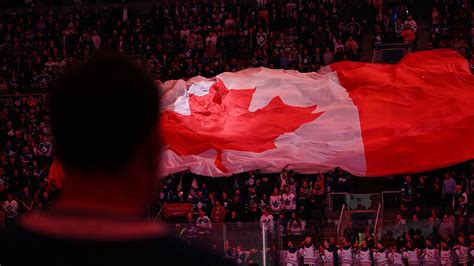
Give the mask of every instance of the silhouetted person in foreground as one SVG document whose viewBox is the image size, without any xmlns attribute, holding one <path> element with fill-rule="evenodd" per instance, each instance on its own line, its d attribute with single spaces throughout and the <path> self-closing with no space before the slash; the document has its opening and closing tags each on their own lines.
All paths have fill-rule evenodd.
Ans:
<svg viewBox="0 0 474 266">
<path fill-rule="evenodd" d="M 55 140 L 55 155 L 61 162 L 64 172 L 65 185 L 61 196 L 48 212 L 34 212 L 19 219 L 16 231 L 0 237 L 6 237 L 1 248 L 0 265 L 44 265 L 231 265 L 223 258 L 187 244 L 171 236 L 160 226 L 146 220 L 146 211 L 155 193 L 159 155 L 159 139 L 158 128 L 159 108 L 157 89 L 154 83 L 141 68 L 121 55 L 110 52 L 99 52 L 86 64 L 73 66 L 62 75 L 50 94 L 50 105 L 52 129 Z"/>
</svg>

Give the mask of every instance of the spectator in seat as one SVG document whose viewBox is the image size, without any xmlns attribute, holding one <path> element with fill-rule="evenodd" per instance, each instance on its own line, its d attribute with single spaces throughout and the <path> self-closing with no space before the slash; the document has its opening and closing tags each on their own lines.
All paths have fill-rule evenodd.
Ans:
<svg viewBox="0 0 474 266">
<path fill-rule="evenodd" d="M 208 232 L 211 228 L 212 230 L 212 223 L 211 219 L 207 216 L 205 214 L 203 210 L 199 210 L 198 213 L 198 217 L 196 220 L 196 224 L 201 231 L 202 232 Z"/>
<path fill-rule="evenodd" d="M 256 266 L 261 265 L 262 261 L 262 255 L 260 252 L 259 253 L 255 247 L 251 247 L 250 251 L 246 260 L 246 264 L 249 266 Z"/>
<path fill-rule="evenodd" d="M 215 208 L 214 206 L 211 213 L 212 221 L 215 223 L 223 223 L 225 220 L 225 216 L 226 212 L 225 208 L 221 205 L 220 201 L 216 201 L 215 204 Z"/>
<path fill-rule="evenodd" d="M 235 254 L 234 255 L 234 259 L 235 265 L 239 266 L 243 266 L 246 265 L 247 259 L 247 253 L 244 251 L 243 251 L 241 246 L 239 244 L 236 248 Z"/>
</svg>

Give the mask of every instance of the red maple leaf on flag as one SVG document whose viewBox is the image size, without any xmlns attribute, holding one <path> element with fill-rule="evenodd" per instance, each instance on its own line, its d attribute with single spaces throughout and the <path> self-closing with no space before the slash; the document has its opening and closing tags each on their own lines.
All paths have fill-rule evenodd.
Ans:
<svg viewBox="0 0 474 266">
<path fill-rule="evenodd" d="M 316 105 L 308 107 L 295 107 L 286 105 L 279 96 L 273 98 L 267 106 L 254 112 L 248 111 L 255 89 L 228 90 L 220 79 L 211 86 L 209 93 L 203 96 L 189 95 L 189 102 L 191 115 L 184 115 L 171 111 L 165 111 L 161 116 L 161 121 L 164 143 L 168 145 L 169 149 L 180 155 L 196 155 L 212 149 L 217 151 L 215 164 L 222 172 L 228 172 L 222 162 L 222 150 L 250 151 L 259 153 L 276 148 L 274 140 L 282 134 L 292 132 L 304 124 L 313 121 L 324 112 L 315 113 Z"/>
</svg>

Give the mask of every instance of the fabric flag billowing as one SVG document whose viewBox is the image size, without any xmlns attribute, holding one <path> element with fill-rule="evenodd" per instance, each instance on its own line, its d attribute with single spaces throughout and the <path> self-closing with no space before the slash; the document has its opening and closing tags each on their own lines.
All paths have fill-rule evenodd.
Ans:
<svg viewBox="0 0 474 266">
<path fill-rule="evenodd" d="M 259 168 L 263 172 L 278 172 L 287 167 L 301 173 L 314 173 L 327 171 L 338 167 L 358 176 L 376 176 L 425 171 L 447 166 L 474 158 L 474 79 L 465 60 L 454 51 L 440 50 L 409 54 L 399 64 L 391 65 L 351 62 L 340 62 L 325 68 L 318 73 L 301 73 L 294 71 L 259 68 L 243 70 L 235 73 L 223 73 L 211 79 L 196 77 L 186 80 L 172 80 L 162 85 L 161 131 L 164 151 L 161 160 L 160 174 L 164 175 L 185 170 L 205 176 L 225 176 Z"/>
</svg>

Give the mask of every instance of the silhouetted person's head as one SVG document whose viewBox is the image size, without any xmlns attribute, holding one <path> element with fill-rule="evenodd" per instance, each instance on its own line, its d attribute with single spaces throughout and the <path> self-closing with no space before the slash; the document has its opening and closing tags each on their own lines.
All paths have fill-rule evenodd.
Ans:
<svg viewBox="0 0 474 266">
<path fill-rule="evenodd" d="M 117 192 L 121 189 L 137 190 L 144 194 L 150 194 L 143 190 L 151 188 L 156 172 L 154 168 L 158 160 L 155 155 L 157 144 L 158 99 L 156 86 L 145 70 L 119 53 L 109 52 L 98 52 L 86 63 L 72 66 L 59 78 L 50 95 L 51 122 L 55 143 L 55 153 L 64 167 L 66 183 L 65 190 L 88 190 L 92 186 L 102 186 L 106 189 L 117 185 Z M 131 191 L 129 200 L 135 196 Z M 76 187 L 67 187 L 72 182 Z"/>
<path fill-rule="evenodd" d="M 88 172 L 95 171 L 118 171 L 130 161 L 140 147 L 144 145 L 154 131 L 158 116 L 158 101 L 156 88 L 153 81 L 142 68 L 118 53 L 106 52 L 99 52 L 88 63 L 74 66 L 68 69 L 60 78 L 51 92 L 51 109 L 52 129 L 54 134 L 56 155 L 60 158 L 66 168 Z"/>
</svg>

